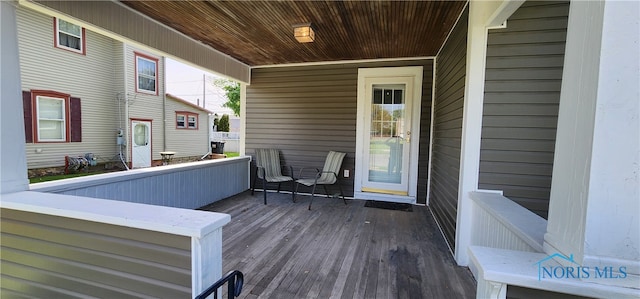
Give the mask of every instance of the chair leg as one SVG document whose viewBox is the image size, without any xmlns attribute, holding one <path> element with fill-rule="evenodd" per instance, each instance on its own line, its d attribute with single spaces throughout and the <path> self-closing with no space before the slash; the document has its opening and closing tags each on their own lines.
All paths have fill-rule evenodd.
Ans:
<svg viewBox="0 0 640 299">
<path fill-rule="evenodd" d="M 312 197 L 309 205 L 308 210 L 311 210 L 311 207 L 315 193 L 316 186 L 315 183 L 312 189 Z"/>
<path fill-rule="evenodd" d="M 277 194 L 278 193 L 280 193 L 281 187 L 281 182 L 278 182 Z"/>
<path fill-rule="evenodd" d="M 257 182 L 258 178 L 257 176 L 257 172 L 255 176 L 254 174 L 254 180 L 252 186 L 252 194 L 251 192 L 252 196 L 253 196 L 255 192 L 255 186 Z"/>
<path fill-rule="evenodd" d="M 322 185 L 325 191 L 325 193 L 328 199 L 329 197 L 330 199 L 330 196 L 326 185 Z"/>
<path fill-rule="evenodd" d="M 262 179 L 263 183 L 263 187 L 264 199 L 264 205 L 268 204 L 267 203 L 267 190 L 266 179 L 264 178 Z"/>
<path fill-rule="evenodd" d="M 341 185 L 338 184 L 340 190 L 340 194 L 342 198 L 345 205 L 347 205 L 346 199 L 345 199 L 343 191 Z"/>
<path fill-rule="evenodd" d="M 296 198 L 296 194 L 298 190 L 299 185 L 301 184 L 297 183 L 294 183 L 296 182 L 292 181 L 292 184 L 295 184 L 295 187 L 292 189 L 294 189 L 293 194 L 293 202 L 295 203 Z"/>
</svg>

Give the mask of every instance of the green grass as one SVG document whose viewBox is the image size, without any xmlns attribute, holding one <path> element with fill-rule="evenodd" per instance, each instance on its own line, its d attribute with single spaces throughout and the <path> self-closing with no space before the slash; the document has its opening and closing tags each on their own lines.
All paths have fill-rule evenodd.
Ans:
<svg viewBox="0 0 640 299">
<path fill-rule="evenodd" d="M 239 155 L 239 153 L 237 152 L 225 152 L 225 154 L 226 154 L 228 158 L 233 157 L 238 157 Z"/>
<path fill-rule="evenodd" d="M 51 181 L 64 179 L 78 177 L 98 174 L 107 172 L 109 171 L 99 171 L 93 172 L 85 172 L 73 173 L 61 175 L 54 175 L 39 177 L 34 177 L 29 179 L 30 183 L 37 183 Z M 224 153 L 228 156 L 226 157 L 238 157 L 240 153 L 236 152 L 226 152 Z"/>
<path fill-rule="evenodd" d="M 55 175 L 39 177 L 30 178 L 30 183 L 36 183 L 50 181 L 59 180 L 69 178 L 78 177 L 97 174 L 98 173 L 70 173 L 72 174 L 59 175 Z"/>
</svg>

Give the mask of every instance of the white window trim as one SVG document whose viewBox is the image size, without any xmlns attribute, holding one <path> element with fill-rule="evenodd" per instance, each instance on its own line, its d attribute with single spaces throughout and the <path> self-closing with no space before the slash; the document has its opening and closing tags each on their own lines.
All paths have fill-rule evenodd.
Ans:
<svg viewBox="0 0 640 299">
<path fill-rule="evenodd" d="M 184 114 L 176 114 L 176 128 L 182 129 L 186 129 L 187 127 L 187 116 Z M 179 125 L 179 121 L 178 119 L 179 117 L 183 117 L 183 121 L 182 119 L 183 125 Z"/>
<path fill-rule="evenodd" d="M 36 118 L 37 142 L 67 142 L 67 121 L 68 123 L 67 116 L 68 111 L 67 103 L 67 99 L 49 96 L 36 96 Z M 62 119 L 48 119 L 40 117 L 40 99 L 49 99 L 61 101 L 63 109 L 62 114 Z M 40 123 L 41 120 L 53 121 L 57 121 L 62 122 L 62 139 L 45 139 L 41 138 Z"/>
<path fill-rule="evenodd" d="M 183 111 L 177 111 L 176 114 L 176 129 L 185 130 L 198 130 L 199 113 L 198 115 L 198 113 Z M 183 118 L 184 116 L 184 126 L 179 126 L 178 123 L 178 118 L 182 116 Z M 190 126 L 189 118 L 191 117 L 195 118 L 193 124 L 195 126 Z"/>
<path fill-rule="evenodd" d="M 194 114 L 192 115 L 187 115 L 187 128 L 192 129 L 197 129 L 198 127 L 197 122 L 198 124 L 198 116 Z M 193 126 L 191 126 L 191 121 L 188 119 L 193 118 Z"/>
<path fill-rule="evenodd" d="M 135 88 L 137 92 L 149 94 L 154 95 L 158 95 L 158 60 L 144 55 L 139 53 L 135 53 Z M 150 76 L 140 73 L 138 67 L 139 65 L 138 60 L 141 59 L 153 63 L 155 67 L 155 76 Z M 156 90 L 150 91 L 152 90 L 141 89 L 139 84 L 139 80 L 141 76 L 147 78 L 153 79 L 155 83 L 153 88 Z"/>
<path fill-rule="evenodd" d="M 55 18 L 55 39 L 56 47 L 59 48 L 77 53 L 81 54 L 85 54 L 85 31 L 84 27 L 68 21 L 59 18 Z M 60 33 L 79 38 L 80 39 L 79 43 L 80 49 L 77 49 L 69 47 L 60 43 Z M 79 36 L 74 34 L 63 31 L 60 28 L 60 22 L 61 20 L 76 26 L 80 27 L 81 32 Z"/>
</svg>

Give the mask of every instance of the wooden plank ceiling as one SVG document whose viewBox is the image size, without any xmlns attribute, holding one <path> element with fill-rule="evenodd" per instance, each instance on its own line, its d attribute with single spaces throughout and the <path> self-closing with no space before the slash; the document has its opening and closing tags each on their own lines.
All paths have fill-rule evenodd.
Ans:
<svg viewBox="0 0 640 299">
<path fill-rule="evenodd" d="M 313 62 L 369 59 L 435 56 L 465 5 L 466 1 L 293 1 L 289 0 L 271 1 L 121 1 L 127 6 L 197 40 L 252 66 Z M 316 34 L 315 43 L 298 43 L 293 36 L 293 25 L 311 22 Z"/>
</svg>

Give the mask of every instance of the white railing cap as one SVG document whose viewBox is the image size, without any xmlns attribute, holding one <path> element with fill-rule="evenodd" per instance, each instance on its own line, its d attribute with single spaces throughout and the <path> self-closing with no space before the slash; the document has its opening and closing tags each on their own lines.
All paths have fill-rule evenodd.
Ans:
<svg viewBox="0 0 640 299">
<path fill-rule="evenodd" d="M 166 233 L 192 237 L 201 238 L 230 222 L 230 215 L 221 213 L 151 205 L 68 195 L 27 191 L 14 193 L 3 194 L 0 200 L 0 207 L 4 208 L 84 220 Z"/>
</svg>

